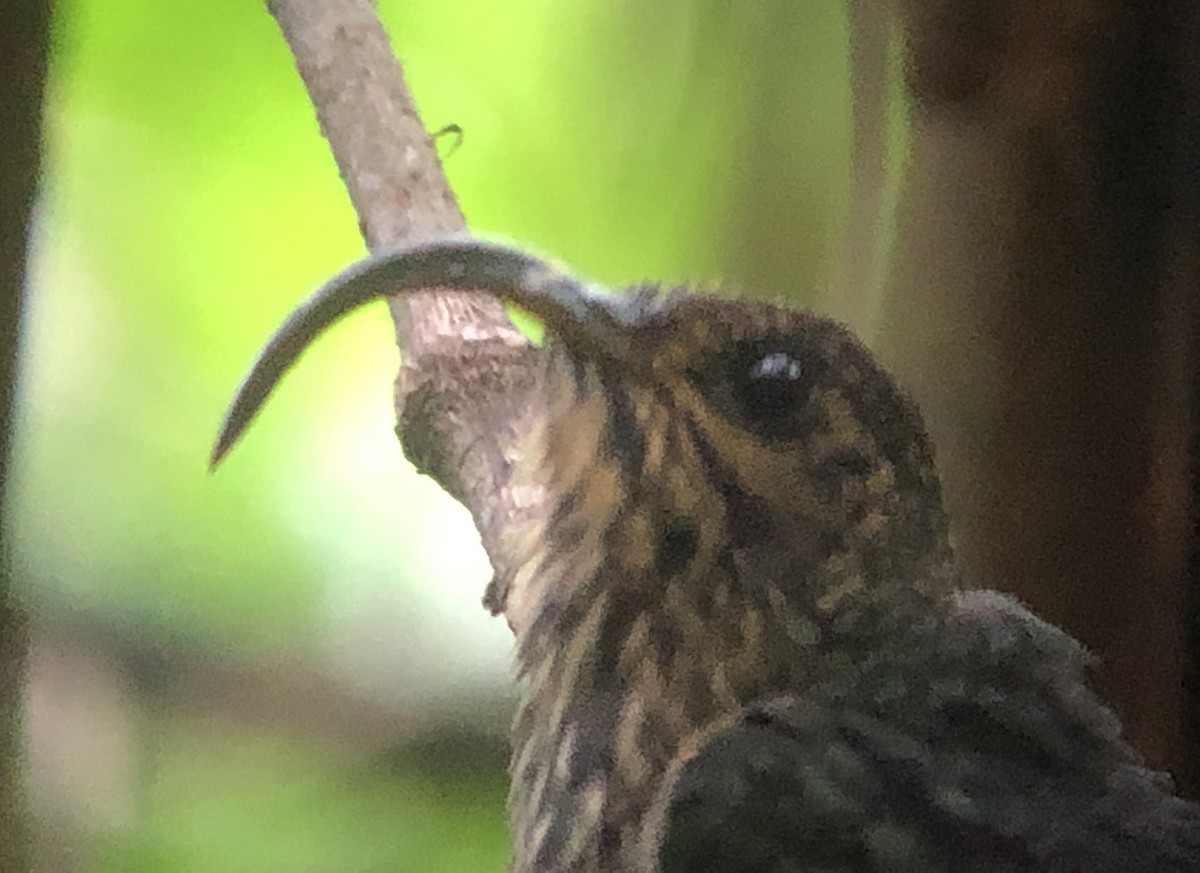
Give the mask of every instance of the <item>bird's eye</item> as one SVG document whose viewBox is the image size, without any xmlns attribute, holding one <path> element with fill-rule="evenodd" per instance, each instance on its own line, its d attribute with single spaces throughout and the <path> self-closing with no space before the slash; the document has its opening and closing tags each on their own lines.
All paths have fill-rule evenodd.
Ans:
<svg viewBox="0 0 1200 873">
<path fill-rule="evenodd" d="M 751 362 L 740 380 L 735 375 L 732 386 L 734 398 L 742 409 L 746 424 L 770 437 L 785 438 L 793 435 L 795 421 L 803 409 L 812 383 L 803 361 L 785 351 L 769 351 Z"/>
<path fill-rule="evenodd" d="M 768 339 L 741 343 L 723 352 L 716 361 L 704 368 L 702 377 L 694 380 L 705 392 L 712 403 L 741 426 L 761 437 L 775 440 L 794 439 L 806 432 L 804 412 L 818 367 L 813 355 L 802 349 L 789 348 L 785 341 L 774 342 Z"/>
</svg>

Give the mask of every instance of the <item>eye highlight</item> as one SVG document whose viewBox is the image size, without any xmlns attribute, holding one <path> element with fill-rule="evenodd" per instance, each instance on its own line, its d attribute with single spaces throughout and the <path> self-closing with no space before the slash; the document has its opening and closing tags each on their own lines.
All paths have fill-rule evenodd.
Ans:
<svg viewBox="0 0 1200 873">
<path fill-rule="evenodd" d="M 803 367 L 797 359 L 785 352 L 769 352 L 752 365 L 749 375 L 750 379 L 780 379 L 788 381 L 795 381 L 801 378 L 803 371 Z"/>
</svg>

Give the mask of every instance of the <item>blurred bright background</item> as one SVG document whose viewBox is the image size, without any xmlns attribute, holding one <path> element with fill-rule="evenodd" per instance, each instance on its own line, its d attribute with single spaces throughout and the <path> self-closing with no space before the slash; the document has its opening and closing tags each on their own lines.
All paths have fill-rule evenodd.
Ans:
<svg viewBox="0 0 1200 873">
<path fill-rule="evenodd" d="M 313 348 L 218 474 L 206 472 L 208 448 L 227 400 L 254 352 L 294 302 L 363 250 L 357 224 L 288 52 L 263 3 L 240 1 L 59 0 L 56 7 L 44 178 L 35 236 L 12 499 L 18 591 L 34 617 L 27 722 L 41 869 L 57 871 L 500 871 L 507 862 L 505 740 L 512 697 L 508 629 L 479 606 L 490 571 L 466 513 L 404 462 L 393 433 L 392 383 L 398 363 L 385 306 L 370 307 Z M 381 12 L 429 130 L 458 124 L 464 136 L 444 165 L 473 231 L 524 241 L 614 285 L 650 278 L 730 283 L 824 309 L 845 225 L 850 139 L 846 17 L 841 3 L 552 0 L 462 0 L 436 4 L 380 0 Z"/>
</svg>

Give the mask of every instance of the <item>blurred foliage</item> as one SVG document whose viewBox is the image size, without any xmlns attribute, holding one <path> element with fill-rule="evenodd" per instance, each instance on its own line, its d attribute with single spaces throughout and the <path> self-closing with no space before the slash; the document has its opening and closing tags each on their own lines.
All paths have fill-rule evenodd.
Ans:
<svg viewBox="0 0 1200 873">
<path fill-rule="evenodd" d="M 504 758 L 501 748 L 476 759 L 489 769 L 458 779 L 417 766 L 383 770 L 341 765 L 323 758 L 322 749 L 282 742 L 278 737 L 242 731 L 235 744 L 204 726 L 184 722 L 167 726 L 171 741 L 156 761 L 157 777 L 141 799 L 144 811 L 139 827 L 108 841 L 97 855 L 96 869 L 116 873 L 139 871 L 288 871 L 292 873 L 354 873 L 386 870 L 443 871 L 499 869 L 508 851 L 506 835 L 495 823 L 505 793 Z"/>
<path fill-rule="evenodd" d="M 298 297 L 362 251 L 356 222 L 285 46 L 263 4 L 238 0 L 169 4 L 141 0 L 62 0 L 56 4 L 45 174 L 30 290 L 13 500 L 13 541 L 21 591 L 38 621 L 116 626 L 159 650 L 180 647 L 242 657 L 287 650 L 341 676 L 363 693 L 409 702 L 497 687 L 507 676 L 507 630 L 477 605 L 489 573 L 466 515 L 404 465 L 392 434 L 391 384 L 397 363 L 384 306 L 371 307 L 314 348 L 218 476 L 205 471 L 208 445 L 232 388 L 258 345 Z M 607 282 L 723 280 L 802 303 L 819 303 L 841 232 L 849 184 L 846 37 L 842 4 L 785 0 L 757 2 L 526 0 L 427 4 L 381 1 L 381 10 L 429 129 L 456 123 L 464 134 L 445 166 L 473 230 L 523 241 Z M 501 869 L 506 858 L 502 789 L 489 769 L 478 786 L 439 791 L 434 780 L 387 768 L 349 769 L 318 748 L 229 726 L 206 730 L 162 715 L 153 767 L 135 823 L 96 834 L 85 870 L 236 870 Z"/>
</svg>

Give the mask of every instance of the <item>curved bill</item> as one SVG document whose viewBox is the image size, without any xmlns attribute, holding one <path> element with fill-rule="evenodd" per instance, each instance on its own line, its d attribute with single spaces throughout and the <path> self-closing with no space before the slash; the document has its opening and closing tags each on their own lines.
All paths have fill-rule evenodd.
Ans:
<svg viewBox="0 0 1200 873">
<path fill-rule="evenodd" d="M 361 306 L 383 296 L 417 292 L 436 287 L 487 292 L 533 313 L 572 351 L 586 355 L 619 355 L 627 341 L 621 315 L 580 281 L 553 267 L 546 261 L 508 245 L 465 239 L 422 243 L 377 253 L 346 267 L 295 308 L 265 344 L 242 381 L 228 409 L 210 457 L 210 468 L 215 468 L 245 430 L 282 377 L 316 337 L 335 322 Z"/>
</svg>

